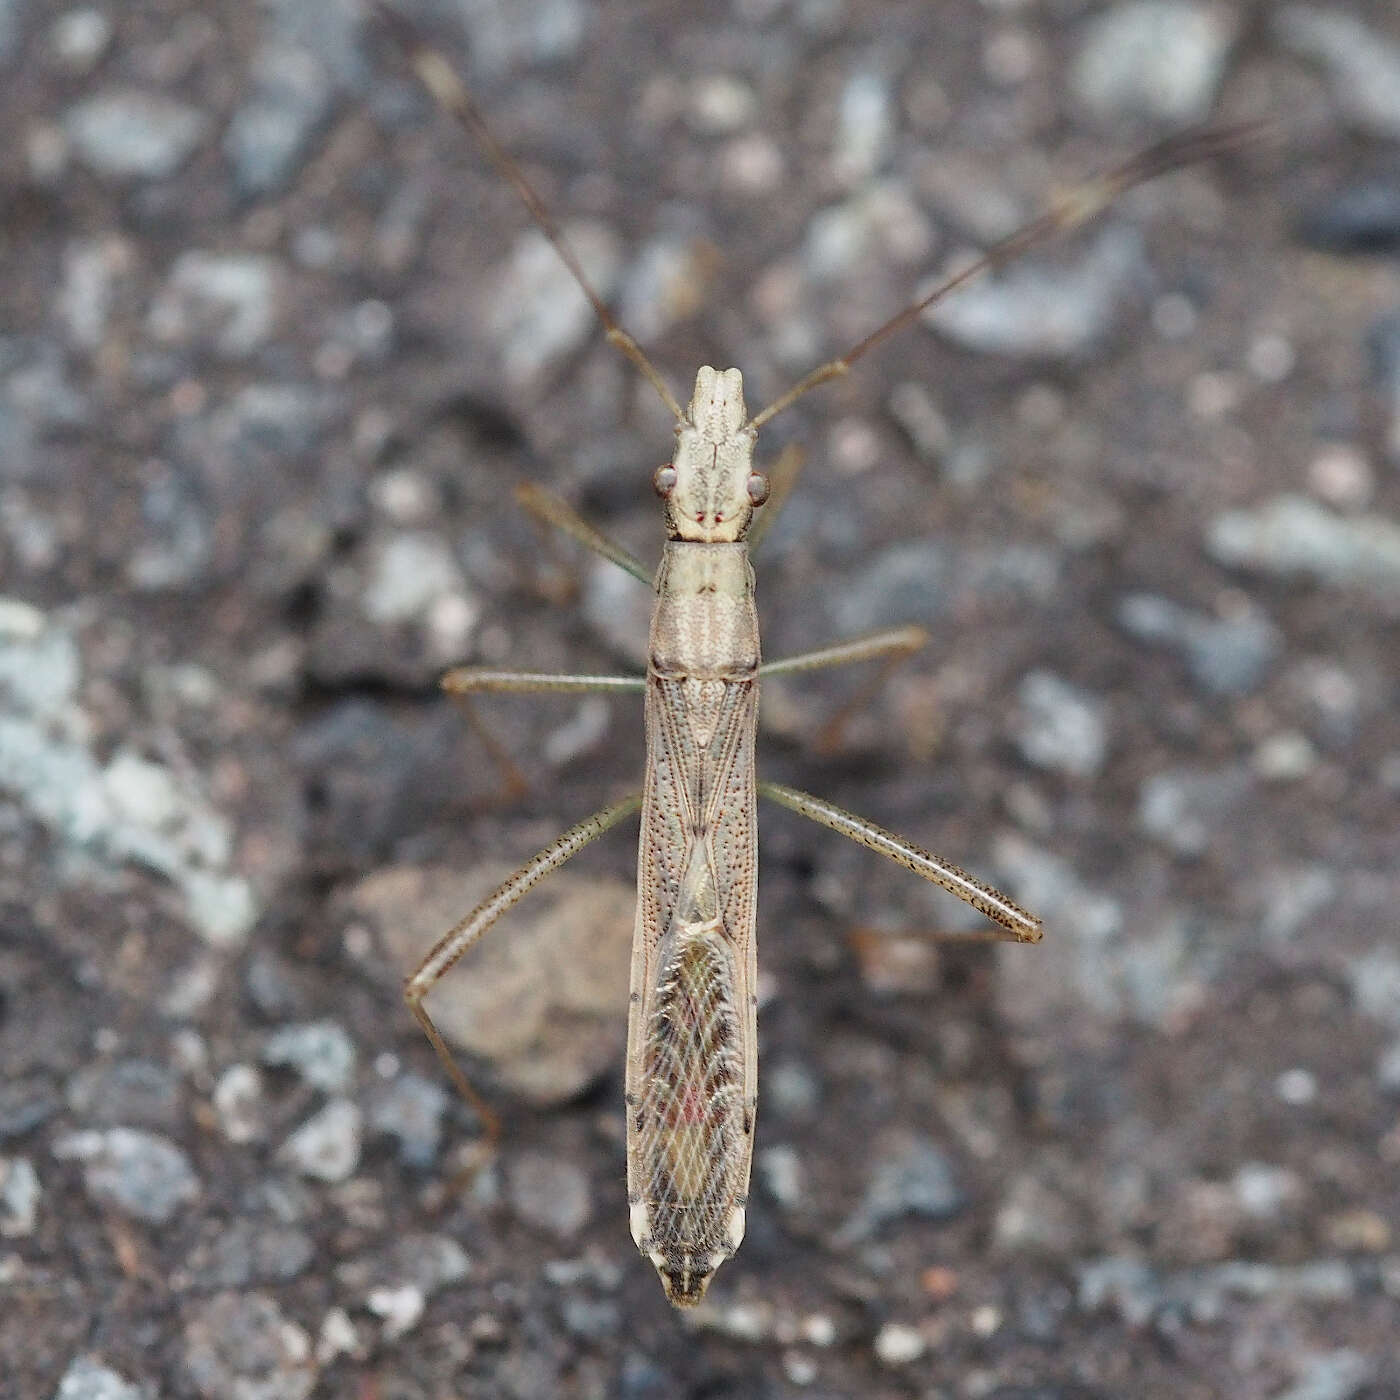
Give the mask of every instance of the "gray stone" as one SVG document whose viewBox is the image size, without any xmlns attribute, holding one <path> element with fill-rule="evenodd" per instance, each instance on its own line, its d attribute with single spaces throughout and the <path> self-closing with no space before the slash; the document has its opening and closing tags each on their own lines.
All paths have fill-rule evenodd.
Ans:
<svg viewBox="0 0 1400 1400">
<path fill-rule="evenodd" d="M 888 74 L 877 68 L 856 69 L 847 77 L 840 98 L 837 130 L 831 163 L 839 178 L 851 183 L 866 180 L 880 168 L 886 159 L 893 128 L 892 111 L 893 95 Z"/>
<path fill-rule="evenodd" d="M 307 1084 L 329 1093 L 339 1093 L 348 1088 L 354 1076 L 356 1057 L 355 1047 L 345 1029 L 331 1020 L 283 1027 L 272 1033 L 264 1045 L 261 1055 L 262 1063 L 271 1066 L 292 1067 Z"/>
<path fill-rule="evenodd" d="M 457 12 L 472 55 L 474 70 L 487 75 L 498 75 L 535 64 L 563 62 L 577 52 L 587 29 L 588 12 L 581 0 L 545 0 L 526 6 L 511 0 L 450 0 L 449 9 Z"/>
<path fill-rule="evenodd" d="M 244 197 L 262 196 L 286 186 L 297 172 L 316 135 L 333 111 L 334 88 L 326 68 L 316 55 L 296 45 L 281 41 L 262 46 L 251 64 L 252 93 L 231 118 L 224 139 L 224 151 L 233 170 L 237 188 Z"/>
<path fill-rule="evenodd" d="M 188 1315 L 183 1334 L 185 1371 L 197 1394 L 205 1400 L 307 1400 L 318 1381 L 309 1335 L 299 1325 L 285 1316 L 272 1296 L 262 1293 L 223 1293 L 197 1304 Z"/>
<path fill-rule="evenodd" d="M 111 89 L 76 104 L 65 116 L 64 126 L 78 156 L 97 174 L 116 179 L 159 180 L 173 175 L 200 145 L 208 129 L 208 119 L 204 112 L 163 95 L 130 89 Z"/>
<path fill-rule="evenodd" d="M 1377 1061 L 1376 1073 L 1381 1088 L 1390 1094 L 1400 1094 L 1400 1037 L 1396 1037 L 1381 1053 Z"/>
<path fill-rule="evenodd" d="M 98 347 L 103 339 L 113 299 L 116 280 L 123 273 L 130 246 L 116 237 L 73 240 L 68 244 L 63 256 L 63 281 L 55 298 L 55 309 L 61 320 L 66 324 L 70 341 L 79 348 L 89 351 Z"/>
<path fill-rule="evenodd" d="M 29 0 L 0 0 L 0 67 L 8 66 L 20 52 L 23 35 L 23 27 Z"/>
<path fill-rule="evenodd" d="M 588 1222 L 592 1214 L 592 1202 L 588 1177 L 580 1168 L 568 1161 L 536 1152 L 524 1152 L 509 1161 L 506 1173 L 506 1196 L 515 1214 L 525 1223 L 564 1241 L 574 1238 Z"/>
<path fill-rule="evenodd" d="M 22 1238 L 33 1233 L 36 1223 L 41 1191 L 38 1177 L 30 1160 L 23 1157 L 8 1158 L 0 1156 L 0 1239 Z"/>
<path fill-rule="evenodd" d="M 1400 42 L 1366 25 L 1363 21 L 1335 6 L 1295 4 L 1278 7 L 1272 14 L 1273 32 L 1284 47 L 1321 65 L 1329 78 L 1334 101 L 1354 125 L 1377 136 L 1393 139 L 1400 136 Z"/>
<path fill-rule="evenodd" d="M 423 620 L 443 597 L 464 596 L 466 585 L 452 552 L 440 537 L 428 531 L 402 531 L 378 542 L 370 564 L 370 575 L 363 597 L 365 615 L 376 624 L 389 626 Z"/>
<path fill-rule="evenodd" d="M 1108 1257 L 1083 1264 L 1078 1271 L 1078 1304 L 1086 1313 L 1112 1309 L 1131 1327 L 1141 1327 L 1148 1323 L 1163 1301 L 1164 1295 L 1153 1269 L 1140 1259 L 1123 1257 Z"/>
<path fill-rule="evenodd" d="M 187 588 L 205 578 L 212 562 L 214 523 L 204 495 L 188 475 L 165 469 L 146 485 L 143 495 L 142 514 L 144 536 L 126 558 L 125 571 L 128 581 L 139 590 L 153 592 Z"/>
<path fill-rule="evenodd" d="M 1228 511 L 1217 516 L 1207 526 L 1206 547 L 1211 556 L 1226 566 L 1282 577 L 1305 575 L 1334 586 L 1363 588 L 1390 599 L 1400 593 L 1400 525 L 1381 515 L 1340 516 L 1307 497 L 1283 493 L 1253 510 Z"/>
<path fill-rule="evenodd" d="M 284 1222 L 272 1223 L 243 1219 L 220 1222 L 217 1234 L 197 1245 L 186 1259 L 184 1266 L 190 1286 L 201 1291 L 240 1288 L 252 1283 L 289 1281 L 304 1272 L 315 1256 L 315 1243 L 305 1232 Z"/>
<path fill-rule="evenodd" d="M 1400 1029 L 1400 955 L 1388 943 L 1380 943 L 1367 952 L 1348 961 L 1346 973 L 1354 1001 L 1361 1012 L 1387 1027 Z"/>
<path fill-rule="evenodd" d="M 1152 279 L 1139 234 L 1118 223 L 1104 227 L 1072 261 L 1052 263 L 1043 259 L 1017 262 L 994 279 L 976 282 L 923 314 L 923 322 L 943 337 L 979 353 L 1072 362 L 1088 361 L 1105 348 L 1130 301 L 1142 301 Z"/>
<path fill-rule="evenodd" d="M 562 1313 L 565 1327 L 572 1335 L 592 1341 L 602 1340 L 617 1334 L 620 1330 L 622 1318 L 621 1310 L 616 1302 L 606 1299 L 588 1299 L 577 1297 L 567 1297 L 562 1304 Z"/>
<path fill-rule="evenodd" d="M 1128 0 L 1109 9 L 1091 21 L 1071 69 L 1070 84 L 1078 100 L 1100 119 L 1139 117 L 1176 125 L 1200 122 L 1208 118 L 1224 73 L 1228 50 L 1234 36 L 1234 26 L 1220 8 L 1178 0 Z"/>
<path fill-rule="evenodd" d="M 200 1184 L 183 1150 L 164 1136 L 123 1127 L 70 1133 L 56 1141 L 52 1153 L 60 1160 L 78 1160 L 84 1165 L 84 1187 L 94 1202 L 111 1207 L 128 1216 L 156 1226 L 168 1223 L 182 1207 L 200 1195 Z"/>
<path fill-rule="evenodd" d="M 103 1364 L 95 1356 L 81 1356 L 74 1359 L 65 1372 L 54 1394 L 53 1400 L 153 1400 L 155 1392 L 149 1387 L 128 1382 L 119 1373 Z"/>
<path fill-rule="evenodd" d="M 58 1095 L 51 1084 L 37 1076 L 0 1082 L 0 1142 L 24 1136 L 52 1116 L 61 1107 Z"/>
<path fill-rule="evenodd" d="M 1298 235 L 1304 243 L 1327 252 L 1339 254 L 1385 254 L 1400 250 L 1400 185 L 1393 177 L 1371 176 L 1332 190 L 1308 206 L 1298 220 Z"/>
<path fill-rule="evenodd" d="M 894 544 L 880 551 L 870 562 L 848 577 L 827 601 L 838 635 L 859 633 L 894 621 L 931 623 L 940 618 L 946 606 L 949 568 L 945 551 L 932 542 L 917 540 Z"/>
<path fill-rule="evenodd" d="M 1090 777 L 1101 770 L 1107 750 L 1108 736 L 1105 701 L 1074 686 L 1049 671 L 1033 671 L 1025 677 L 1017 691 L 1021 714 L 1015 737 L 1024 757 L 1034 765 L 1079 777 Z"/>
<path fill-rule="evenodd" d="M 625 1006 L 636 898 L 635 888 L 617 879 L 587 878 L 561 871 L 546 882 L 513 914 L 510 938 L 484 940 L 473 952 L 472 975 L 448 977 L 432 992 L 432 1015 L 448 1041 L 488 1060 L 510 1091 L 541 1107 L 568 1102 L 620 1063 L 625 1039 Z M 500 884 L 510 867 L 490 864 L 463 876 L 457 870 L 392 866 L 361 882 L 351 893 L 346 913 L 377 928 L 389 967 L 412 967 L 442 932 Z"/>
<path fill-rule="evenodd" d="M 998 1250 L 1014 1254 L 1033 1254 L 1048 1258 L 1071 1258 L 1078 1254 L 1084 1244 L 1083 1233 L 1075 1217 L 1074 1209 L 1061 1190 L 1037 1168 L 1017 1175 L 997 1210 L 994 1225 L 994 1240 Z"/>
<path fill-rule="evenodd" d="M 837 1231 L 837 1242 L 848 1245 L 868 1240 L 884 1225 L 911 1215 L 937 1220 L 952 1218 L 964 1209 L 967 1199 L 948 1157 L 929 1139 L 912 1133 L 891 1135 L 872 1155 L 875 1162 L 863 1200 L 848 1221 Z"/>
<path fill-rule="evenodd" d="M 183 892 L 190 923 L 209 941 L 225 944 L 241 939 L 258 915 L 249 883 L 226 871 L 232 852 L 232 833 L 226 820 L 212 809 L 187 777 L 121 748 L 102 766 L 87 745 L 87 719 L 78 708 L 79 658 L 71 635 L 32 608 L 0 601 L 0 788 L 19 800 L 34 819 L 76 850 L 115 866 L 133 862 L 167 877 Z"/>
<path fill-rule="evenodd" d="M 395 1291 L 404 1288 L 414 1289 L 425 1299 L 441 1289 L 463 1281 L 471 1273 L 471 1261 L 459 1244 L 448 1235 L 411 1233 L 397 1237 L 387 1249 L 350 1259 L 336 1267 L 336 1279 L 349 1293 L 366 1296 L 373 1290 Z"/>
<path fill-rule="evenodd" d="M 303 1175 L 326 1182 L 339 1182 L 348 1179 L 358 1166 L 361 1148 L 362 1115 L 358 1107 L 347 1099 L 335 1097 L 284 1141 L 277 1154 L 279 1159 Z"/>
<path fill-rule="evenodd" d="M 148 1060 L 123 1060 L 88 1067 L 76 1073 L 67 1085 L 68 1104 L 73 1113 L 81 1119 L 99 1125 L 121 1124 L 170 1129 L 177 1126 L 181 1118 L 181 1091 L 178 1076 L 167 1066 Z"/>
<path fill-rule="evenodd" d="M 1293 1384 L 1276 1395 L 1275 1400 L 1350 1400 L 1368 1386 L 1375 1376 L 1376 1367 L 1366 1356 L 1352 1349 L 1340 1349 L 1306 1357 Z"/>
<path fill-rule="evenodd" d="M 76 73 L 89 73 L 104 56 L 111 42 L 114 30 L 111 20 L 99 10 L 92 8 L 75 8 L 56 18 L 49 29 L 49 43 L 55 57 L 66 67 Z"/>
<path fill-rule="evenodd" d="M 542 232 L 532 229 L 521 235 L 507 264 L 493 280 L 494 291 L 487 319 L 491 333 L 498 343 L 506 378 L 515 386 L 531 382 L 546 365 L 580 348 L 593 333 L 596 323 L 590 305 Z M 594 287 L 606 301 L 614 292 L 621 264 L 620 245 L 612 230 L 596 222 L 570 221 L 562 231 Z"/>
<path fill-rule="evenodd" d="M 279 268 L 272 258 L 254 254 L 195 251 L 180 254 L 164 287 L 155 300 L 148 319 L 148 329 L 155 338 L 166 343 L 186 346 L 197 343 L 229 358 L 243 358 L 262 346 L 272 332 L 276 315 Z"/>
<path fill-rule="evenodd" d="M 1179 855 L 1198 856 L 1205 852 L 1215 835 L 1229 823 L 1251 791 L 1251 780 L 1247 769 L 1235 766 L 1210 771 L 1176 770 L 1151 776 L 1143 784 L 1139 795 L 1138 821 L 1143 830 Z"/>
<path fill-rule="evenodd" d="M 442 1119 L 450 1101 L 449 1096 L 438 1082 L 412 1073 L 399 1076 L 376 1093 L 369 1114 L 371 1129 L 397 1139 L 399 1159 L 411 1168 L 426 1169 L 436 1160 L 442 1136 Z"/>
<path fill-rule="evenodd" d="M 1133 594 L 1122 598 L 1116 610 L 1117 620 L 1125 630 L 1142 641 L 1167 647 L 1181 656 L 1199 688 L 1210 695 L 1241 695 L 1251 693 L 1261 685 L 1282 648 L 1282 634 L 1263 614 L 1252 611 L 1236 617 L 1216 619 L 1181 606 L 1157 595 Z"/>
</svg>

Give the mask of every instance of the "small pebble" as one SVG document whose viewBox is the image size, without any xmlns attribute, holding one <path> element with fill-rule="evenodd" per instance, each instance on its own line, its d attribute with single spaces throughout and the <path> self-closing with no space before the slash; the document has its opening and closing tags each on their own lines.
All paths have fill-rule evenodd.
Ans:
<svg viewBox="0 0 1400 1400">
<path fill-rule="evenodd" d="M 222 1132 L 231 1143 L 240 1144 L 259 1140 L 266 1133 L 265 1102 L 261 1076 L 255 1067 L 247 1064 L 236 1064 L 228 1067 L 220 1076 L 213 1092 L 212 1101 Z"/>
<path fill-rule="evenodd" d="M 928 1346 L 922 1334 L 914 1327 L 899 1323 L 890 1322 L 883 1325 L 875 1337 L 874 1350 L 879 1361 L 889 1366 L 901 1366 L 909 1364 L 924 1355 Z"/>
<path fill-rule="evenodd" d="M 1374 472 L 1368 457 L 1359 447 L 1348 443 L 1334 443 L 1324 446 L 1308 464 L 1308 486 L 1321 500 L 1340 510 L 1353 512 L 1363 510 L 1371 501 L 1375 487 Z"/>
<path fill-rule="evenodd" d="M 183 1333 L 185 1374 L 202 1400 L 307 1400 L 317 1383 L 310 1338 L 301 1326 L 287 1318 L 271 1295 L 260 1293 L 225 1293 L 195 1303 L 187 1314 Z"/>
<path fill-rule="evenodd" d="M 1282 1101 L 1292 1106 L 1306 1106 L 1315 1100 L 1318 1090 L 1316 1078 L 1310 1071 L 1302 1068 L 1293 1068 L 1280 1073 L 1275 1082 L 1275 1092 Z"/>
<path fill-rule="evenodd" d="M 422 620 L 443 597 L 462 595 L 466 586 L 460 569 L 448 545 L 436 534 L 426 531 L 403 531 L 379 542 L 373 551 L 370 573 L 363 597 L 364 614 L 377 625 L 392 626 Z"/>
<path fill-rule="evenodd" d="M 398 1075 L 374 1096 L 369 1116 L 372 1130 L 392 1137 L 398 1142 L 400 1159 L 407 1165 L 420 1169 L 431 1167 L 440 1149 L 443 1116 L 450 1102 L 449 1094 L 438 1082 L 413 1073 Z"/>
<path fill-rule="evenodd" d="M 287 1139 L 277 1153 L 278 1158 L 303 1175 L 326 1182 L 344 1182 L 354 1173 L 360 1159 L 362 1118 L 359 1108 L 348 1099 L 337 1098 L 331 1100 Z"/>
<path fill-rule="evenodd" d="M 790 1146 L 780 1144 L 764 1149 L 758 1156 L 757 1166 L 765 1186 L 778 1204 L 789 1210 L 801 1204 L 804 1193 L 804 1173 L 800 1154 Z"/>
<path fill-rule="evenodd" d="M 105 54 L 113 36 L 113 27 L 109 18 L 97 9 L 79 8 L 69 11 L 55 19 L 50 29 L 49 42 L 55 56 L 63 65 L 75 73 L 86 73 L 92 70 Z"/>
<path fill-rule="evenodd" d="M 1227 566 L 1277 576 L 1310 575 L 1329 585 L 1366 588 L 1386 597 L 1400 593 L 1400 524 L 1381 514 L 1342 517 L 1304 496 L 1283 493 L 1254 509 L 1229 511 L 1214 517 L 1206 529 L 1206 548 L 1213 558 Z"/>
<path fill-rule="evenodd" d="M 1033 671 L 1024 678 L 1017 692 L 1022 713 L 1016 739 L 1024 757 L 1036 766 L 1080 777 L 1091 777 L 1103 767 L 1108 741 L 1105 701 L 1069 683 L 1051 672 Z"/>
<path fill-rule="evenodd" d="M 1151 276 L 1139 234 L 1120 223 L 1104 226 L 1070 262 L 1063 259 L 1016 262 L 992 281 L 982 280 L 922 314 L 922 321 L 941 336 L 978 353 L 1079 363 L 1101 354 L 1129 305 L 1138 301 Z"/>
<path fill-rule="evenodd" d="M 952 1218 L 964 1209 L 967 1198 L 957 1179 L 950 1159 L 929 1139 L 913 1134 L 894 1137 L 888 1150 L 874 1154 L 870 1181 L 860 1206 L 836 1235 L 838 1243 L 849 1244 L 868 1240 L 881 1226 L 909 1215 L 938 1220 Z"/>
<path fill-rule="evenodd" d="M 208 118 L 202 111 L 159 94 L 123 89 L 101 92 L 68 109 L 63 125 L 76 153 L 95 173 L 115 179 L 159 180 L 174 175 L 201 143 L 208 129 Z"/>
<path fill-rule="evenodd" d="M 392 1341 L 411 1331 L 421 1319 L 426 1306 L 426 1299 L 422 1291 L 414 1285 L 407 1284 L 396 1287 L 372 1289 L 367 1298 L 365 1306 L 384 1321 L 384 1339 Z"/>
<path fill-rule="evenodd" d="M 22 1157 L 0 1157 L 0 1239 L 22 1238 L 32 1234 L 36 1226 L 41 1190 L 38 1177 L 29 1159 Z"/>
<path fill-rule="evenodd" d="M 1224 73 L 1228 50 L 1233 39 L 1233 27 L 1224 12 L 1215 7 L 1178 0 L 1126 0 L 1107 9 L 1090 22 L 1070 74 L 1071 87 L 1080 101 L 1102 120 L 1134 116 L 1178 125 L 1204 121 L 1209 115 Z"/>
<path fill-rule="evenodd" d="M 592 1202 L 588 1178 L 581 1168 L 568 1161 L 536 1152 L 526 1152 L 518 1155 L 506 1165 L 506 1196 L 513 1210 L 524 1223 L 562 1240 L 573 1239 L 592 1217 Z"/>
<path fill-rule="evenodd" d="M 751 121 L 757 109 L 757 98 L 752 88 L 740 78 L 727 74 L 717 74 L 698 79 L 691 88 L 689 112 L 692 129 L 703 135 L 716 136 L 733 134 Z"/>
<path fill-rule="evenodd" d="M 1308 776 L 1317 767 L 1318 755 L 1312 741 L 1302 731 L 1288 730 L 1268 736 L 1257 745 L 1251 760 L 1254 770 L 1260 777 L 1272 782 L 1292 782 Z"/>
<path fill-rule="evenodd" d="M 226 358 L 247 358 L 272 336 L 278 312 L 280 272 L 274 259 L 255 254 L 188 251 L 178 256 L 164 286 L 156 296 L 147 319 L 148 331 L 159 341 L 176 346 L 207 346 Z"/>
<path fill-rule="evenodd" d="M 52 1150 L 58 1160 L 77 1160 L 84 1164 L 84 1187 L 94 1202 L 111 1207 L 135 1219 L 154 1225 L 167 1224 L 181 1208 L 198 1198 L 201 1186 L 183 1150 L 165 1137 L 125 1127 L 71 1133 L 59 1139 Z"/>
<path fill-rule="evenodd" d="M 356 1059 L 355 1047 L 347 1032 L 335 1021 L 323 1021 L 283 1027 L 272 1033 L 263 1046 L 261 1060 L 267 1066 L 285 1066 L 293 1068 L 308 1085 L 329 1093 L 339 1093 L 349 1087 L 354 1075 Z"/>
<path fill-rule="evenodd" d="M 119 1373 L 103 1364 L 95 1356 L 82 1356 L 75 1359 L 66 1370 L 53 1396 L 53 1400 L 150 1400 L 152 1392 L 144 1386 L 127 1382 Z"/>
<path fill-rule="evenodd" d="M 1339 6 L 1314 4 L 1285 4 L 1274 7 L 1270 15 L 1274 34 L 1285 49 L 1318 63 L 1329 78 L 1334 101 L 1355 126 L 1389 140 L 1400 137 L 1400 41 L 1368 25 Z"/>
</svg>

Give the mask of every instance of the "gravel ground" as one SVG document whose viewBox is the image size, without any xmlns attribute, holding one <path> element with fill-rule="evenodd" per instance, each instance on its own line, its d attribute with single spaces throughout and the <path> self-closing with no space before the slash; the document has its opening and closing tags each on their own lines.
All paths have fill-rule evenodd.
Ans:
<svg viewBox="0 0 1400 1400">
<path fill-rule="evenodd" d="M 814 739 L 861 678 L 828 671 L 765 690 L 763 770 L 834 798 L 996 880 L 1047 920 L 1043 946 L 951 949 L 930 936 L 971 927 L 963 907 L 799 817 L 765 811 L 761 925 L 763 1086 L 748 1239 L 694 1314 L 674 1314 L 627 1236 L 620 1098 L 632 849 L 618 832 L 523 905 L 437 1003 L 505 1126 L 501 1152 L 476 1174 L 481 1132 L 401 1004 L 399 981 L 446 924 L 560 829 L 636 785 L 642 744 L 635 699 L 495 699 L 480 710 L 530 780 L 516 800 L 436 677 L 454 661 L 616 673 L 641 655 L 647 589 L 533 527 L 512 502 L 519 482 L 544 482 L 649 561 L 660 533 L 648 478 L 671 444 L 656 398 L 605 345 L 502 182 L 426 99 L 359 0 L 0 2 L 0 1025 L 0 1395 L 18 1400 L 861 1397 L 1372 1399 L 1400 1396 L 1400 523 L 1400 29 L 1390 0 L 1298 4 L 1059 0 L 401 1 L 465 73 L 624 318 L 682 394 L 697 363 L 741 364 L 753 409 L 896 309 L 927 275 L 1029 218 L 1051 193 L 1191 121 L 1281 117 L 1274 138 L 1135 192 L 1104 221 L 953 303 L 775 422 L 765 447 L 804 440 L 810 469 L 758 561 L 768 656 L 905 620 L 934 634 L 822 754 Z"/>
</svg>

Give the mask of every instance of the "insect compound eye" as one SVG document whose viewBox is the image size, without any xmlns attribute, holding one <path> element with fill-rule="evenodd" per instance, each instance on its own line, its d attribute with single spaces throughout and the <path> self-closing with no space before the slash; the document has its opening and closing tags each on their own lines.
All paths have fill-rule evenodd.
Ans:
<svg viewBox="0 0 1400 1400">
<path fill-rule="evenodd" d="M 753 472 L 748 477 L 746 487 L 748 496 L 753 506 L 757 507 L 763 505 L 768 498 L 770 490 L 768 478 L 762 472 Z"/>
<path fill-rule="evenodd" d="M 653 474 L 652 482 L 654 489 L 659 496 L 664 498 L 670 495 L 677 482 L 677 473 L 673 465 L 668 463 L 658 467 Z"/>
</svg>

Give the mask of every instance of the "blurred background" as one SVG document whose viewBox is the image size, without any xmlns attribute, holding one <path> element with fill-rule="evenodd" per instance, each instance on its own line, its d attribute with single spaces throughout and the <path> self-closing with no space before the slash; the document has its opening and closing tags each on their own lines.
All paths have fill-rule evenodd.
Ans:
<svg viewBox="0 0 1400 1400">
<path fill-rule="evenodd" d="M 661 538 L 650 473 L 670 455 L 671 427 L 655 396 L 606 345 L 507 187 L 430 102 L 360 0 L 0 0 L 0 1218 L 0 1395 L 80 1400 L 179 1397 L 925 1397 L 1372 1400 L 1400 1395 L 1400 729 L 1395 718 L 1400 647 L 1400 26 L 1389 0 L 1283 4 L 1158 0 L 732 0 L 728 3 L 404 0 L 397 8 L 463 72 L 610 299 L 684 399 L 698 363 L 741 366 L 754 411 L 905 303 L 935 273 L 1028 220 L 1058 191 L 1192 122 L 1280 119 L 1253 147 L 1135 191 L 1102 221 L 961 297 L 775 422 L 760 450 L 804 441 L 810 468 L 757 562 L 768 657 L 908 620 L 934 637 L 820 754 L 814 737 L 864 678 L 830 671 L 765 687 L 761 771 L 836 800 L 996 881 L 1047 921 L 1042 946 L 948 950 L 931 936 L 971 926 L 969 911 L 880 859 L 786 812 L 762 812 L 760 1110 L 748 1238 L 695 1315 L 673 1314 L 626 1230 L 621 1084 L 635 827 L 599 842 L 501 925 L 434 1003 L 506 1129 L 495 1163 L 463 1182 L 481 1135 L 400 1001 L 401 977 L 474 899 L 569 824 L 638 785 L 643 743 L 636 699 L 490 699 L 480 713 L 530 781 L 517 799 L 436 678 L 453 662 L 612 673 L 642 664 L 649 591 L 521 515 L 512 488 L 543 482 L 650 563 Z"/>
</svg>

